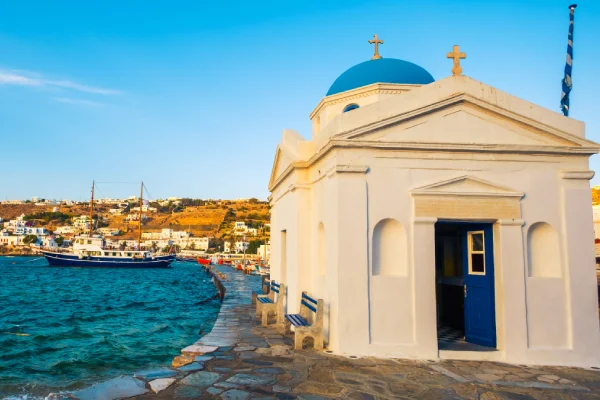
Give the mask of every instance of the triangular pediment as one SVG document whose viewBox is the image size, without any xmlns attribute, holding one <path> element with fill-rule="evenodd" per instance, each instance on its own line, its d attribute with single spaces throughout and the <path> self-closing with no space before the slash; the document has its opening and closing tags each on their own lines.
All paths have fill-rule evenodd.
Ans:
<svg viewBox="0 0 600 400">
<path fill-rule="evenodd" d="M 467 175 L 465 175 L 441 181 L 412 189 L 411 192 L 414 195 L 431 195 L 454 196 L 478 196 L 513 197 L 523 197 L 523 193 L 482 179 Z"/>
<path fill-rule="evenodd" d="M 393 143 L 434 143 L 460 145 L 483 145 L 540 146 L 576 147 L 589 146 L 598 146 L 595 143 L 525 119 L 513 114 L 500 112 L 496 109 L 492 110 L 484 103 L 475 101 L 471 103 L 467 97 L 453 103 L 440 105 L 440 107 L 433 106 L 427 109 L 408 115 L 404 118 L 390 119 L 388 124 L 379 124 L 379 126 L 368 126 L 343 135 L 339 138 L 354 140 L 364 140 Z"/>
<path fill-rule="evenodd" d="M 270 187 L 274 181 L 281 175 L 285 172 L 292 163 L 292 158 L 283 150 L 282 150 L 281 146 L 278 146 L 275 158 L 269 183 Z"/>
</svg>

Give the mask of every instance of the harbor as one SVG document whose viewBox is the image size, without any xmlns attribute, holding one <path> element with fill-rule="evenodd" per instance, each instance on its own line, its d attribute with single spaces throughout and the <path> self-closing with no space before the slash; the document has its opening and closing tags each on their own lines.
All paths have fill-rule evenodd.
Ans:
<svg viewBox="0 0 600 400">
<path fill-rule="evenodd" d="M 216 276 L 222 274 L 226 294 L 212 330 L 197 341 L 183 348 L 179 357 L 185 361 L 167 367 L 137 371 L 74 393 L 66 398 L 99 399 L 133 398 L 138 399 L 252 399 L 267 398 L 290 399 L 388 399 L 411 398 L 436 399 L 551 399 L 567 398 L 594 399 L 600 380 L 598 372 L 592 369 L 532 366 L 523 366 L 493 362 L 461 361 L 427 361 L 350 356 L 344 356 L 313 350 L 309 346 L 302 350 L 293 350 L 293 335 L 286 333 L 281 327 L 261 325 L 255 314 L 255 307 L 251 303 L 252 293 L 261 288 L 261 277 L 250 276 L 223 266 L 212 266 Z"/>
</svg>

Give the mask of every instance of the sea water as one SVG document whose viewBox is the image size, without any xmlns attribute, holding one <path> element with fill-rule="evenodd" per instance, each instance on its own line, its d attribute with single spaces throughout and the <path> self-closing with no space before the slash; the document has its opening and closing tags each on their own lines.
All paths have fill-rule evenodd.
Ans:
<svg viewBox="0 0 600 400">
<path fill-rule="evenodd" d="M 181 349 L 197 340 L 202 332 L 210 331 L 220 308 L 218 300 L 208 300 L 216 291 L 210 279 L 198 264 L 176 262 L 171 269 L 51 268 L 43 258 L 15 257 L 0 257 L 0 398 L 42 398 L 49 393 L 77 389 L 124 374 L 130 375 L 137 370 L 169 365 L 173 357 L 179 354 Z"/>
</svg>

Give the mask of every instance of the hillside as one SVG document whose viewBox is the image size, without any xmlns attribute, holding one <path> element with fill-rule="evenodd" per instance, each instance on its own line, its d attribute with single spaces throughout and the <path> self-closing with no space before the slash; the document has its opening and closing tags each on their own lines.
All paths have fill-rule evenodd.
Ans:
<svg viewBox="0 0 600 400">
<path fill-rule="evenodd" d="M 191 232 L 197 237 L 206 236 L 215 237 L 219 239 L 230 239 L 234 221 L 245 221 L 250 227 L 261 228 L 270 221 L 270 214 L 267 202 L 251 201 L 223 201 L 206 202 L 202 205 L 194 206 L 179 206 L 174 211 L 164 210 L 145 213 L 147 218 L 142 229 L 146 232 L 158 231 L 163 228 L 169 228 Z M 54 214 L 51 213 L 55 206 L 37 206 L 33 204 L 12 205 L 8 204 L 0 204 L 0 217 L 6 221 L 24 214 L 28 216 L 41 216 L 41 213 L 47 213 L 44 219 L 33 219 L 34 226 L 44 226 L 51 231 L 64 224 L 65 217 L 75 217 L 89 214 L 89 206 L 84 204 L 69 206 L 58 206 L 58 213 Z M 101 226 L 120 229 L 124 232 L 123 239 L 136 237 L 138 222 L 125 222 L 125 216 L 113 216 L 108 212 L 111 206 L 107 205 L 94 205 L 94 214 L 99 214 L 104 221 Z M 60 217 L 53 220 L 52 217 Z"/>
</svg>

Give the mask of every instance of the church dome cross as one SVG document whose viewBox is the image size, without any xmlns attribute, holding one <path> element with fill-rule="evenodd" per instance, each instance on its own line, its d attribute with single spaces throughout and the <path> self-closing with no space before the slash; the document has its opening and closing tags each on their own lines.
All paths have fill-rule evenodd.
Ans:
<svg viewBox="0 0 600 400">
<path fill-rule="evenodd" d="M 384 43 L 383 40 L 379 40 L 378 35 L 376 34 L 374 34 L 374 39 L 367 42 L 370 44 L 374 44 L 374 54 L 372 58 L 372 60 L 381 59 L 382 57 L 379 53 L 378 47 L 379 45 Z"/>
</svg>

